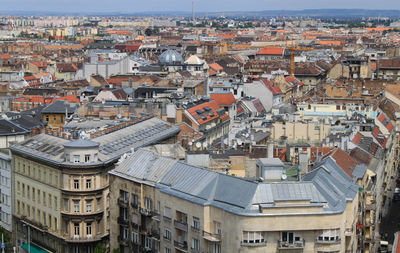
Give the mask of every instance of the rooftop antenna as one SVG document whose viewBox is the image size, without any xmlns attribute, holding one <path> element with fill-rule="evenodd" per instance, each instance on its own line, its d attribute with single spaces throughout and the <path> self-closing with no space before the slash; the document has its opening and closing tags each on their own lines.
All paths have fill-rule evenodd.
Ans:
<svg viewBox="0 0 400 253">
<path fill-rule="evenodd" d="M 282 9 L 282 25 L 283 29 L 285 26 L 285 22 L 284 13 L 284 9 Z"/>
</svg>

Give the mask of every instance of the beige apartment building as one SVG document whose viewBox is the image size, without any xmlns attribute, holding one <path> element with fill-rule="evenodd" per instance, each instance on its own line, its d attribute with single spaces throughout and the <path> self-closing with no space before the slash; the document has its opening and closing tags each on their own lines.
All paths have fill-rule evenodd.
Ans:
<svg viewBox="0 0 400 253">
<path fill-rule="evenodd" d="M 208 252 L 212 253 L 229 252 L 353 252 L 357 249 L 356 230 L 358 207 L 358 187 L 350 177 L 329 157 L 323 160 L 321 164 L 312 172 L 304 176 L 303 181 L 267 183 L 253 182 L 180 162 L 169 158 L 161 157 L 146 149 L 141 149 L 132 153 L 113 170 L 109 172 L 110 176 L 110 219 L 118 221 L 110 223 L 110 249 L 120 248 L 121 252 Z M 364 168 L 353 175 L 365 175 L 365 167 L 360 166 L 357 170 Z"/>
<path fill-rule="evenodd" d="M 180 129 L 158 118 L 148 116 L 130 120 L 123 120 L 117 125 L 92 133 L 91 138 L 83 139 L 72 139 L 72 135 L 64 133 L 42 134 L 36 136 L 11 148 L 14 166 L 13 217 L 14 240 L 17 246 L 27 249 L 28 239 L 27 235 L 29 230 L 31 246 L 49 252 L 93 252 L 97 244 L 101 244 L 108 249 L 110 236 L 109 225 L 113 221 L 109 219 L 109 178 L 108 173 L 121 156 L 132 149 L 139 148 L 153 143 L 173 141 Z"/>
</svg>

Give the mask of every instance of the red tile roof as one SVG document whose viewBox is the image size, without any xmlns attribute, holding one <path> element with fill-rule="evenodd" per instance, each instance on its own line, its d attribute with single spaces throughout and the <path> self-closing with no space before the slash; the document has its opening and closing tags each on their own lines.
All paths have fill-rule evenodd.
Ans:
<svg viewBox="0 0 400 253">
<path fill-rule="evenodd" d="M 236 103 L 236 99 L 234 97 L 232 93 L 213 93 L 215 94 L 211 94 L 211 100 L 213 100 L 217 101 L 218 105 L 223 106 L 231 105 L 235 103 Z"/>
<path fill-rule="evenodd" d="M 260 55 L 283 55 L 284 51 L 284 48 L 272 47 L 266 47 L 261 49 L 255 54 Z"/>
<path fill-rule="evenodd" d="M 332 152 L 327 155 L 331 157 L 336 161 L 336 163 L 351 179 L 353 178 L 353 174 L 352 173 L 356 166 L 360 164 L 360 162 L 355 159 L 347 153 L 341 149 L 337 148 L 335 148 Z"/>
<path fill-rule="evenodd" d="M 217 110 L 221 109 L 215 100 L 211 100 L 213 101 L 203 103 L 199 105 L 192 107 L 188 109 L 187 110 L 191 116 L 195 119 L 198 124 L 201 125 L 221 117 L 221 120 L 226 120 L 229 116 L 225 114 L 226 115 L 219 116 L 217 112 Z M 204 108 L 207 108 L 212 109 L 208 111 Z"/>
<path fill-rule="evenodd" d="M 356 144 L 358 144 L 362 137 L 361 133 L 357 133 L 353 139 L 352 142 Z"/>
</svg>

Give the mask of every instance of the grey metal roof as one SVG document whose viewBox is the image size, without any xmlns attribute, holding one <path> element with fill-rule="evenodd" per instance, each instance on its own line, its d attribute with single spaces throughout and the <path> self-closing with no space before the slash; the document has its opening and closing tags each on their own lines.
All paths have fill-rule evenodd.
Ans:
<svg viewBox="0 0 400 253">
<path fill-rule="evenodd" d="M 94 142 L 87 139 L 80 139 L 78 140 L 73 140 L 69 142 L 62 144 L 65 146 L 63 147 L 72 148 L 95 148 L 99 146 L 100 145 L 98 142 Z"/>
<path fill-rule="evenodd" d="M 151 118 L 120 129 L 91 139 L 94 142 L 99 143 L 99 163 L 103 163 L 114 162 L 118 159 L 125 153 L 131 151 L 132 148 L 137 149 L 148 145 L 157 143 L 174 135 L 180 132 L 180 128 L 173 125 L 156 117 Z M 44 134 L 40 134 L 31 138 L 24 142 L 13 145 L 10 150 L 24 153 L 56 164 L 65 163 L 64 158 L 64 144 L 71 141 L 60 137 Z M 81 164 L 71 164 L 74 165 L 81 166 Z M 91 163 L 93 166 L 95 163 Z"/>
<path fill-rule="evenodd" d="M 43 109 L 42 112 L 43 113 L 65 113 L 67 112 L 69 114 L 76 112 L 75 111 L 78 107 L 78 105 L 74 103 L 68 103 L 64 100 L 58 100 L 50 104 Z"/>
<path fill-rule="evenodd" d="M 304 205 L 309 206 L 322 206 L 324 210 L 320 213 L 339 213 L 345 211 L 346 201 L 354 198 L 359 187 L 340 169 L 332 159 L 326 159 L 313 171 L 304 177 L 304 181 L 298 182 L 262 183 L 253 182 L 195 166 L 167 158 L 163 158 L 148 150 L 141 149 L 137 151 L 119 165 L 109 173 L 130 180 L 151 183 L 165 193 L 203 205 L 213 205 L 222 209 L 242 215 L 269 215 L 260 212 L 260 207 L 265 208 L 276 206 L 276 202 L 283 201 L 306 201 Z"/>
<path fill-rule="evenodd" d="M 159 63 L 164 65 L 175 64 L 183 64 L 184 60 L 181 54 L 176 51 L 177 50 L 168 49 L 159 56 L 158 61 Z"/>
</svg>

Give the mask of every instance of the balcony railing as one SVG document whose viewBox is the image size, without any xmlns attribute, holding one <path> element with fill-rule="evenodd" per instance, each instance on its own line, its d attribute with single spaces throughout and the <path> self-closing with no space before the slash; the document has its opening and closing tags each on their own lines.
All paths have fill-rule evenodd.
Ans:
<svg viewBox="0 0 400 253">
<path fill-rule="evenodd" d="M 250 241 L 245 240 L 241 242 L 241 246 L 249 247 L 253 247 L 264 246 L 268 243 L 263 239 L 258 240 Z"/>
<path fill-rule="evenodd" d="M 119 216 L 117 220 L 118 223 L 124 225 L 129 225 L 129 219 L 125 219 L 124 217 Z"/>
<path fill-rule="evenodd" d="M 347 236 L 351 236 L 349 237 L 353 236 L 353 232 L 351 228 L 346 228 L 344 233 L 346 237 Z"/>
<path fill-rule="evenodd" d="M 140 213 L 145 216 L 152 216 L 153 214 L 152 210 L 145 208 L 140 208 Z"/>
<path fill-rule="evenodd" d="M 174 220 L 174 225 L 176 228 L 187 232 L 188 228 L 188 224 L 186 222 L 177 220 Z"/>
<path fill-rule="evenodd" d="M 158 239 L 156 240 L 160 240 L 160 231 L 158 230 L 152 230 L 151 234 L 153 238 Z"/>
<path fill-rule="evenodd" d="M 128 245 L 129 243 L 129 238 L 128 237 L 124 238 L 123 236 L 119 235 L 118 238 L 118 242 L 124 245 Z"/>
<path fill-rule="evenodd" d="M 305 242 L 304 240 L 300 241 L 296 241 L 292 242 L 283 241 L 279 240 L 278 243 L 278 249 L 302 249 L 304 248 Z"/>
<path fill-rule="evenodd" d="M 138 203 L 132 202 L 131 203 L 131 207 L 135 209 L 139 208 L 138 207 Z"/>
<path fill-rule="evenodd" d="M 171 222 L 172 220 L 172 218 L 167 216 L 163 216 L 164 221 L 166 221 Z"/>
<path fill-rule="evenodd" d="M 181 242 L 175 241 L 174 242 L 174 246 L 180 250 L 187 251 L 188 249 L 188 245 L 186 241 Z"/>
<path fill-rule="evenodd" d="M 80 237 L 79 236 L 75 237 L 65 238 L 66 242 L 75 243 L 88 243 L 92 242 L 99 241 L 101 240 L 101 236 L 92 236 Z"/>
<path fill-rule="evenodd" d="M 195 232 L 200 232 L 201 231 L 199 227 L 191 226 L 191 230 Z"/>
<path fill-rule="evenodd" d="M 203 238 L 206 240 L 213 242 L 220 242 L 221 240 L 221 234 L 215 234 L 205 231 L 203 231 Z"/>
<path fill-rule="evenodd" d="M 128 207 L 129 201 L 125 199 L 120 197 L 119 199 L 118 197 L 118 204 L 123 207 Z"/>
<path fill-rule="evenodd" d="M 316 243 L 321 244 L 337 244 L 341 242 L 341 238 L 336 238 L 333 240 L 325 240 L 318 238 L 316 238 Z"/>
</svg>

